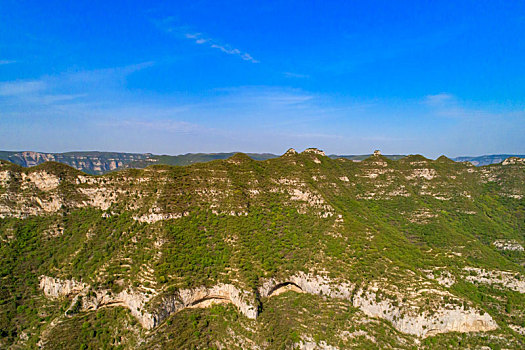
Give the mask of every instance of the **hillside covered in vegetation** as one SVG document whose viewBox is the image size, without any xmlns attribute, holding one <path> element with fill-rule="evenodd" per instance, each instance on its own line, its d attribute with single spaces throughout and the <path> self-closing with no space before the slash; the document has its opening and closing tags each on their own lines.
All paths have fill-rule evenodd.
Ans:
<svg viewBox="0 0 525 350">
<path fill-rule="evenodd" d="M 500 164 L 479 167 L 442 157 L 432 161 L 416 154 L 392 161 L 378 153 L 358 162 L 342 158 L 333 160 L 317 148 L 298 153 L 293 148 L 280 157 L 258 161 L 239 153 L 229 158 L 185 166 L 154 165 L 141 169 L 127 169 L 98 176 L 86 174 L 61 163 L 47 162 L 29 169 L 1 160 L 0 166 L 0 348 L 159 349 L 265 349 L 430 348 L 524 348 L 525 340 L 525 160 L 513 157 Z"/>
<path fill-rule="evenodd" d="M 100 152 L 77 152 L 55 153 L 47 153 L 27 151 L 20 152 L 10 151 L 0 151 L 0 160 L 5 160 L 24 167 L 32 167 L 50 161 L 57 162 L 68 165 L 78 170 L 94 175 L 101 175 L 113 171 L 134 168 L 142 169 L 152 165 L 171 165 L 182 166 L 229 158 L 236 154 L 232 152 L 228 153 L 191 153 L 176 155 L 156 155 L 149 153 Z M 246 155 L 255 160 L 265 160 L 279 157 L 277 155 L 269 153 L 247 153 Z M 371 155 L 330 155 L 331 158 L 342 158 L 360 161 L 369 157 Z M 404 156 L 394 155 L 385 155 L 390 159 L 398 159 Z"/>
</svg>

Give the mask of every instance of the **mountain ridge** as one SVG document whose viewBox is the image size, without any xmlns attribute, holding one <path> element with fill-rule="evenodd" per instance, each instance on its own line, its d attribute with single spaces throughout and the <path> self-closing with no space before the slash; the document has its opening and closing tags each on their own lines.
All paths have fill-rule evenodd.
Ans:
<svg viewBox="0 0 525 350">
<path fill-rule="evenodd" d="M 239 152 L 209 153 L 189 153 L 178 155 L 157 155 L 150 153 L 137 153 L 115 152 L 93 151 L 78 151 L 59 153 L 51 153 L 28 151 L 0 151 L 0 159 L 6 160 L 22 166 L 27 167 L 40 164 L 46 161 L 57 161 L 74 167 L 87 173 L 100 175 L 108 172 L 126 168 L 144 168 L 153 164 L 180 165 L 187 165 L 195 163 L 206 162 L 218 159 L 226 159 Z M 501 162 L 510 157 L 517 157 L 524 158 L 525 155 L 509 155 L 488 155 L 473 157 L 468 156 L 449 158 L 458 162 L 468 161 L 477 166 L 489 165 Z M 373 154 L 359 155 L 340 155 L 330 154 L 329 157 L 334 159 L 343 158 L 355 161 L 361 161 L 371 156 Z M 245 153 L 251 158 L 257 160 L 264 160 L 278 157 L 278 155 L 267 153 Z M 405 155 L 386 155 L 387 158 L 396 160 L 407 156 Z"/>
<path fill-rule="evenodd" d="M 482 168 L 441 158 L 433 160 L 415 154 L 395 161 L 377 153 L 360 162 L 327 157 L 319 149 L 290 153 L 260 162 L 238 153 L 228 159 L 182 166 L 155 165 L 142 169 L 125 169 L 98 176 L 88 175 L 63 164 L 50 162 L 29 169 L 0 161 L 0 270 L 1 324 L 3 344 L 39 344 L 52 349 L 82 341 L 99 348 L 107 341 L 128 348 L 170 347 L 274 348 L 302 346 L 344 348 L 354 346 L 410 348 L 451 345 L 478 346 L 483 343 L 519 349 L 524 343 L 519 331 L 525 322 L 525 276 L 523 251 L 525 222 L 525 164 L 516 161 Z M 120 340 L 112 333 L 122 334 Z"/>
</svg>

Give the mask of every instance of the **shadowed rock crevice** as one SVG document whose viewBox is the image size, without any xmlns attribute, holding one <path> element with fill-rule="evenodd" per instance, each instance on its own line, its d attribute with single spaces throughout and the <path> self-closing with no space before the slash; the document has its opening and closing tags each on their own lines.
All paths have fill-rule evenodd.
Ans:
<svg viewBox="0 0 525 350">
<path fill-rule="evenodd" d="M 229 304 L 233 303 L 231 299 L 227 297 L 216 295 L 212 295 L 204 298 L 199 299 L 191 303 L 186 307 L 193 308 L 204 308 L 210 306 L 214 304 Z"/>
<path fill-rule="evenodd" d="M 304 292 L 302 288 L 298 285 L 296 283 L 290 282 L 286 282 L 278 284 L 269 291 L 268 296 L 269 297 L 275 296 L 284 293 L 288 291 L 293 291 L 298 293 L 302 293 Z"/>
</svg>

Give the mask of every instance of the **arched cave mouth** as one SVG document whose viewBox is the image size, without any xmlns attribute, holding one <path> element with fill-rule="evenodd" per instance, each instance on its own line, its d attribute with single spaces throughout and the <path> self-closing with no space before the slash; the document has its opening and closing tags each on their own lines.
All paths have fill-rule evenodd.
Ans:
<svg viewBox="0 0 525 350">
<path fill-rule="evenodd" d="M 288 291 L 293 291 L 298 293 L 302 293 L 304 292 L 300 286 L 295 283 L 291 282 L 287 281 L 289 282 L 285 282 L 278 284 L 272 288 L 268 294 L 268 297 L 275 296 L 284 293 Z"/>
<path fill-rule="evenodd" d="M 213 304 L 217 304 L 232 303 L 232 301 L 230 298 L 222 296 L 212 295 L 213 296 L 209 296 L 194 301 L 187 306 L 189 308 L 204 308 L 209 306 Z"/>
</svg>

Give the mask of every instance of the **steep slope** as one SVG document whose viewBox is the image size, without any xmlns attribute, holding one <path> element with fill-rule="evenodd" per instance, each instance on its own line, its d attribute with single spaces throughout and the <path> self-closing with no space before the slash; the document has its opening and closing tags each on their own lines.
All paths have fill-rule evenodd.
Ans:
<svg viewBox="0 0 525 350">
<path fill-rule="evenodd" d="M 395 161 L 377 154 L 360 162 L 326 157 L 322 151 L 309 149 L 300 154 L 292 150 L 278 158 L 258 162 L 241 153 L 230 158 L 183 167 L 163 166 L 124 170 L 100 176 L 91 176 L 54 162 L 27 169 L 6 162 L 0 163 L 0 254 L 1 346 L 59 348 L 65 344 L 98 348 L 105 344 L 130 348 L 291 348 L 346 348 L 354 346 L 380 348 L 504 346 L 510 348 L 523 348 L 525 325 L 525 255 L 522 248 L 525 243 L 525 165 L 520 160 L 480 168 L 441 157 L 434 161 L 415 155 Z"/>
</svg>

